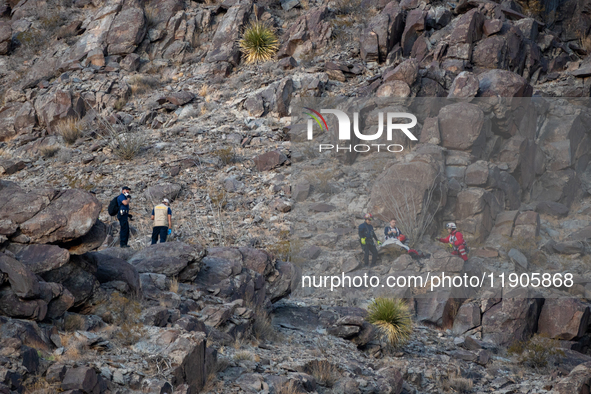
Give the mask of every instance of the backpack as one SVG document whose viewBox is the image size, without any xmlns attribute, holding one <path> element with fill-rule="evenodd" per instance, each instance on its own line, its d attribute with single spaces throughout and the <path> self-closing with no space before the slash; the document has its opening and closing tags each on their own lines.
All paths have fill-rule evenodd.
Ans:
<svg viewBox="0 0 591 394">
<path fill-rule="evenodd" d="M 119 205 L 117 200 L 118 198 L 118 196 L 111 200 L 108 206 L 108 212 L 110 216 L 116 216 L 119 210 Z"/>
</svg>

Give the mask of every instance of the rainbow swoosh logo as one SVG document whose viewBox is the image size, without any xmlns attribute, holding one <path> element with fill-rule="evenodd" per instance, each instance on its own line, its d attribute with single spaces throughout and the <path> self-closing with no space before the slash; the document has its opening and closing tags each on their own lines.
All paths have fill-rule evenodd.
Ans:
<svg viewBox="0 0 591 394">
<path fill-rule="evenodd" d="M 325 131 L 328 131 L 328 127 L 326 122 L 322 115 L 319 112 L 307 107 L 303 108 L 311 112 L 303 112 L 307 115 L 308 115 L 317 122 L 321 129 L 325 128 Z"/>
</svg>

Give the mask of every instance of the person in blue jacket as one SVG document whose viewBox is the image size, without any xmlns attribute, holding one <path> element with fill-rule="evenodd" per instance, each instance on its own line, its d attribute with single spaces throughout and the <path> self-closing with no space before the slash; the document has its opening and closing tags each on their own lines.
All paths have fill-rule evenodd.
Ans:
<svg viewBox="0 0 591 394">
<path fill-rule="evenodd" d="M 117 218 L 120 224 L 120 247 L 125 248 L 129 247 L 128 243 L 129 237 L 129 219 L 132 217 L 129 213 L 129 204 L 131 200 L 131 190 L 128 186 L 124 186 L 121 190 L 121 194 L 117 197 L 118 209 Z"/>
<path fill-rule="evenodd" d="M 372 259 L 371 266 L 375 265 L 377 261 L 378 252 L 376 246 L 376 242 L 378 246 L 382 244 L 378 239 L 371 224 L 373 217 L 370 213 L 364 214 L 364 222 L 358 228 L 358 232 L 360 239 L 361 246 L 364 253 L 364 263 L 367 267 L 369 264 L 369 254 L 372 253 Z"/>
</svg>

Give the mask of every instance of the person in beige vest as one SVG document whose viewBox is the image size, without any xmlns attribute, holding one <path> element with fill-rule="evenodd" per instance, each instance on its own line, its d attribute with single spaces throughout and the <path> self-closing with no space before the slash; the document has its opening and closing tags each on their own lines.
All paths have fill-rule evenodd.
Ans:
<svg viewBox="0 0 591 394">
<path fill-rule="evenodd" d="M 172 222 L 171 218 L 172 214 L 171 208 L 169 207 L 170 203 L 168 199 L 164 198 L 161 204 L 155 206 L 152 212 L 151 220 L 153 220 L 152 245 L 157 243 L 159 236 L 161 243 L 166 242 L 167 236 L 171 234 L 172 230 Z"/>
</svg>

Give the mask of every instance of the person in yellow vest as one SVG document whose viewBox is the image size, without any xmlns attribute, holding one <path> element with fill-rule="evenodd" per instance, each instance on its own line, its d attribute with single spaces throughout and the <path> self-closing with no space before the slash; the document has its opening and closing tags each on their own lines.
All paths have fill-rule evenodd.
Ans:
<svg viewBox="0 0 591 394">
<path fill-rule="evenodd" d="M 160 243 L 166 242 L 167 236 L 171 234 L 172 230 L 172 222 L 171 218 L 172 214 L 171 208 L 169 207 L 170 203 L 168 199 L 164 198 L 161 204 L 155 206 L 152 212 L 151 218 L 154 222 L 153 224 L 152 241 L 152 245 L 157 243 L 159 235 L 160 237 Z"/>
</svg>

